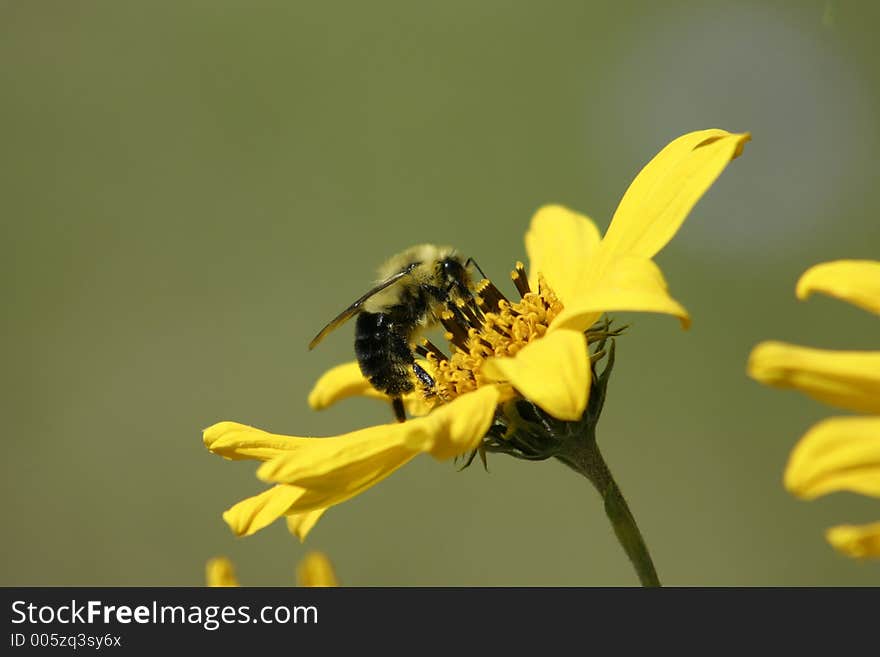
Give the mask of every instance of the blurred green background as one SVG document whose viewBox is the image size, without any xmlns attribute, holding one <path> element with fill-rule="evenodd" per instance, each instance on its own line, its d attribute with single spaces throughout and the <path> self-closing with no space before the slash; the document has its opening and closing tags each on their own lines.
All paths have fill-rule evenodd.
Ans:
<svg viewBox="0 0 880 657">
<path fill-rule="evenodd" d="M 693 313 L 693 329 L 684 333 L 671 317 L 620 316 L 634 325 L 621 342 L 599 441 L 641 525 L 664 583 L 672 585 L 878 585 L 880 564 L 854 562 L 834 553 L 821 536 L 829 524 L 880 520 L 878 501 L 840 494 L 806 504 L 789 496 L 780 483 L 789 450 L 811 423 L 836 412 L 793 393 L 765 389 L 744 376 L 749 348 L 766 337 L 827 347 L 879 347 L 877 319 L 830 299 L 794 300 L 794 281 L 812 263 L 842 257 L 880 258 L 878 180 L 880 60 L 876 48 L 876 2 L 639 2 L 59 2 L 0 1 L 0 214 L 3 230 L 2 284 L 3 531 L 0 585 L 199 585 L 206 558 L 222 553 L 233 558 L 245 585 L 291 585 L 295 563 L 309 547 L 326 550 L 348 585 L 627 585 L 637 583 L 588 484 L 559 464 L 490 458 L 490 473 L 420 457 L 373 490 L 328 512 L 302 547 L 280 522 L 248 539 L 235 539 L 219 517 L 226 506 L 263 489 L 252 462 L 227 463 L 203 449 L 200 430 L 228 418 L 280 433 L 330 435 L 390 419 L 386 406 L 359 399 L 317 414 L 306 407 L 307 390 L 327 367 L 352 358 L 352 327 L 341 329 L 311 354 L 305 345 L 319 327 L 362 291 L 383 258 L 417 242 L 453 243 L 501 281 L 524 252 L 522 238 L 533 210 L 547 201 L 571 205 L 605 226 L 631 178 L 655 152 L 678 134 L 710 126 L 753 133 L 754 139 L 697 207 L 679 235 L 658 258 L 675 296 Z"/>
</svg>

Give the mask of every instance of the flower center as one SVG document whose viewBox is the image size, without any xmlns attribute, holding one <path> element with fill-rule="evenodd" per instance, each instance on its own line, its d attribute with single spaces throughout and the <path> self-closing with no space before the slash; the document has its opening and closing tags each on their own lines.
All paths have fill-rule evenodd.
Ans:
<svg viewBox="0 0 880 657">
<path fill-rule="evenodd" d="M 539 273 L 537 292 L 531 291 L 523 264 L 518 262 L 510 275 L 520 296 L 520 301 L 510 302 L 491 281 L 484 279 L 477 284 L 473 298 L 457 300 L 442 312 L 440 320 L 446 331 L 445 337 L 449 341 L 451 353 L 448 357 L 427 339 L 415 350 L 429 362 L 434 380 L 434 387 L 423 389 L 424 398 L 447 402 L 462 394 L 475 390 L 486 382 L 480 370 L 487 359 L 495 357 L 511 357 L 531 342 L 544 336 L 551 322 L 563 310 L 563 305 Z"/>
</svg>

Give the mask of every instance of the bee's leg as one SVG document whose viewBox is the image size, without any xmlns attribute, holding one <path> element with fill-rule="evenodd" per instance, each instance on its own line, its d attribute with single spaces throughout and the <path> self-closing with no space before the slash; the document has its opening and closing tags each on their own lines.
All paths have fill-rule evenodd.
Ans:
<svg viewBox="0 0 880 657">
<path fill-rule="evenodd" d="M 435 381 L 428 372 L 417 363 L 412 363 L 412 370 L 423 387 L 427 391 L 433 391 L 435 385 Z"/>
<path fill-rule="evenodd" d="M 392 400 L 392 405 L 395 416 L 398 422 L 406 422 L 406 413 L 404 405 L 401 397 L 393 397 Z"/>
</svg>

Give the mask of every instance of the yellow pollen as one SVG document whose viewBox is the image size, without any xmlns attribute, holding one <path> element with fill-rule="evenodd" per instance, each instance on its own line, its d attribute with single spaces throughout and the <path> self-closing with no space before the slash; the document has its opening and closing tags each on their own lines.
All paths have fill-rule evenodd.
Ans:
<svg viewBox="0 0 880 657">
<path fill-rule="evenodd" d="M 510 302 L 488 281 L 484 280 L 477 285 L 474 302 L 467 305 L 460 303 L 454 308 L 448 308 L 442 315 L 443 324 L 447 328 L 446 339 L 450 341 L 451 354 L 447 360 L 432 352 L 425 355 L 433 370 L 434 388 L 425 392 L 426 397 L 447 402 L 462 394 L 475 390 L 486 382 L 480 370 L 487 359 L 495 357 L 512 357 L 526 345 L 544 336 L 552 320 L 563 311 L 563 305 L 542 276 L 538 275 L 538 292 L 531 291 L 522 264 L 517 262 L 517 268 L 510 274 L 521 298 L 518 302 Z"/>
</svg>

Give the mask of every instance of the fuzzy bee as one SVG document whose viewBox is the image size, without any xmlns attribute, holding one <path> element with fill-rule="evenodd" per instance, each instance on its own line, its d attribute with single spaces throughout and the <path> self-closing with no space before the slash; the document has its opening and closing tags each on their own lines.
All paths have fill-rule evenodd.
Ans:
<svg viewBox="0 0 880 657">
<path fill-rule="evenodd" d="M 457 299 L 470 298 L 474 287 L 468 268 L 473 259 L 465 260 L 451 248 L 424 244 L 412 247 L 388 259 L 379 269 L 379 282 L 326 325 L 309 344 L 310 351 L 332 331 L 356 315 L 355 352 L 362 373 L 376 389 L 389 395 L 398 421 L 406 420 L 401 396 L 414 390 L 416 381 L 429 390 L 434 384 L 432 377 L 414 360 L 413 343 L 419 332 L 437 324 L 444 309 Z"/>
</svg>

